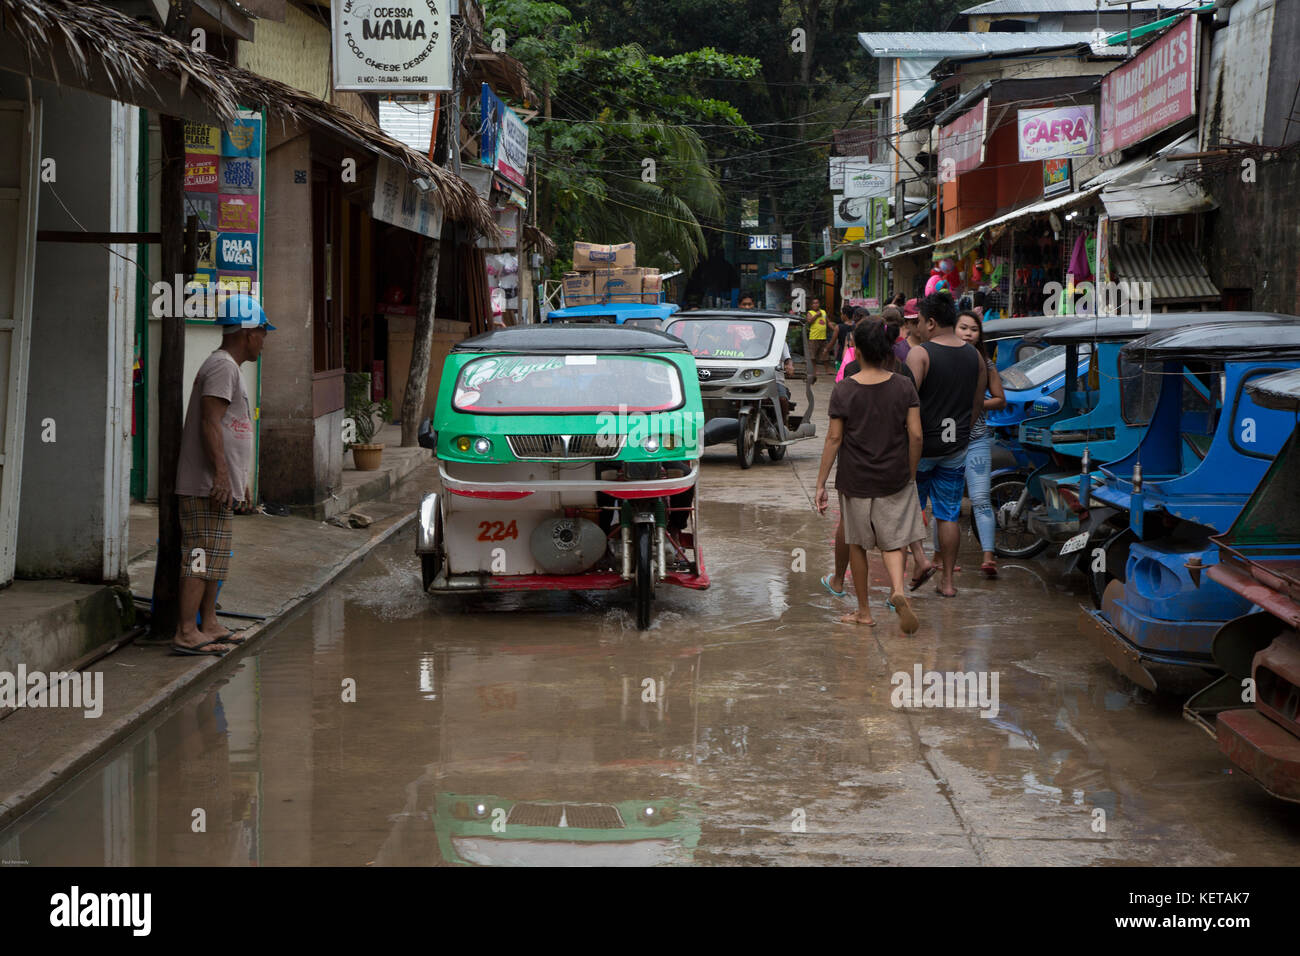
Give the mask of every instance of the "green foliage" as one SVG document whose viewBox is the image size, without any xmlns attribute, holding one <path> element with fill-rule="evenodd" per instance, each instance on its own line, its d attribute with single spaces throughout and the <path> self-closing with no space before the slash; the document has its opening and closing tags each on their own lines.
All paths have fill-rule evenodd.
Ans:
<svg viewBox="0 0 1300 956">
<path fill-rule="evenodd" d="M 373 440 L 377 425 L 376 416 L 380 422 L 389 422 L 392 417 L 392 402 L 387 398 L 376 402 L 371 399 L 371 373 L 345 373 L 345 416 L 355 424 L 356 441 L 352 443 L 345 443 L 345 448 L 355 444 L 370 444 Z"/>
</svg>

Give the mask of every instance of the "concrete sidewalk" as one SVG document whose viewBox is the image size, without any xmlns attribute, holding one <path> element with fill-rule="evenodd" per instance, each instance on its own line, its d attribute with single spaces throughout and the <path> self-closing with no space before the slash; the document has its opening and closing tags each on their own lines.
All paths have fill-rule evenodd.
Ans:
<svg viewBox="0 0 1300 956">
<path fill-rule="evenodd" d="M 81 710 L 69 708 L 18 708 L 0 720 L 0 827 L 7 825 L 76 773 L 84 769 L 199 682 L 206 682 L 232 669 L 234 660 L 261 650 L 263 635 L 282 617 L 317 594 L 386 539 L 412 522 L 421 496 L 437 487 L 437 465 L 427 450 L 401 450 L 422 455 L 413 468 L 401 455 L 402 482 L 394 479 L 395 472 L 345 472 L 356 496 L 363 485 L 380 488 L 384 497 L 361 504 L 349 493 L 350 507 L 372 519 L 368 527 L 353 529 L 301 517 L 237 516 L 234 521 L 234 555 L 230 574 L 220 593 L 221 610 L 265 617 L 264 621 L 224 617 L 224 622 L 248 641 L 225 658 L 173 656 L 165 645 L 129 644 L 88 666 L 85 671 L 103 673 L 103 713 L 97 718 L 86 718 Z M 136 505 L 131 514 L 132 557 L 130 575 L 132 593 L 144 596 L 151 594 L 154 568 L 153 541 L 156 537 L 156 508 Z"/>
</svg>

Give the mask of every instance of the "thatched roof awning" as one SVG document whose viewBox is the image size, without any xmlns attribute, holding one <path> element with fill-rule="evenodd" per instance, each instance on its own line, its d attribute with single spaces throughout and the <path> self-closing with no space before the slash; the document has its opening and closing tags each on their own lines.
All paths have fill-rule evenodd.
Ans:
<svg viewBox="0 0 1300 956">
<path fill-rule="evenodd" d="M 199 52 L 110 7 L 88 0 L 0 0 L 0 68 L 101 94 L 125 102 L 178 115 L 203 114 L 190 117 L 228 125 L 242 108 L 260 108 L 283 120 L 311 124 L 397 162 L 434 183 L 447 216 L 495 239 L 498 234 L 491 208 L 465 180 L 339 108 L 286 85 L 231 66 L 208 54 Z M 187 102 L 194 108 L 180 112 Z"/>
<path fill-rule="evenodd" d="M 470 63 L 470 79 L 476 84 L 486 81 L 498 94 L 506 93 L 520 102 L 534 102 L 534 94 L 528 82 L 527 71 L 522 62 L 504 53 L 494 51 L 477 36 L 472 47 Z"/>
<path fill-rule="evenodd" d="M 549 259 L 554 258 L 558 250 L 556 243 L 545 233 L 533 225 L 525 223 L 523 230 L 523 240 L 525 248 L 531 248 L 542 253 L 545 258 Z"/>
</svg>

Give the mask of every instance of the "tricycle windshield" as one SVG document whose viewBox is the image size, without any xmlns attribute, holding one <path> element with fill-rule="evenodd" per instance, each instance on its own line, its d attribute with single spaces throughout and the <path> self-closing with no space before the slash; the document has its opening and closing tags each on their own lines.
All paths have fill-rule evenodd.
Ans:
<svg viewBox="0 0 1300 956">
<path fill-rule="evenodd" d="M 1056 345 L 1042 350 L 1004 370 L 1000 374 L 1003 383 L 1006 388 L 1016 391 L 1031 389 L 1045 384 L 1064 373 L 1066 360 L 1066 346 Z M 1090 355 L 1091 345 L 1085 344 L 1079 346 L 1080 359 Z"/>
<path fill-rule="evenodd" d="M 664 319 L 657 317 L 647 317 L 645 318 L 632 318 L 625 320 L 624 324 L 633 327 L 650 329 L 657 331 L 662 329 L 664 323 Z"/>
<path fill-rule="evenodd" d="M 757 360 L 765 358 L 769 353 L 774 335 L 774 328 L 770 323 L 760 320 L 728 319 L 680 319 L 671 323 L 664 331 L 683 340 L 697 358 Z"/>
<path fill-rule="evenodd" d="M 473 360 L 463 367 L 456 382 L 452 405 L 456 410 L 478 414 L 577 414 L 626 411 L 665 411 L 679 407 L 683 401 L 682 381 L 676 366 L 660 358 L 638 355 L 584 354 L 517 354 L 489 356 Z"/>
</svg>

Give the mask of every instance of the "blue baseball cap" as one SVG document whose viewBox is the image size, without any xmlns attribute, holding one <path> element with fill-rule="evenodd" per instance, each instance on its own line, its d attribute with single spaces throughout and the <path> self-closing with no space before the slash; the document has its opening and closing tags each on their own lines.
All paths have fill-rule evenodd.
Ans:
<svg viewBox="0 0 1300 956">
<path fill-rule="evenodd" d="M 220 326 L 239 326 L 245 328 L 263 328 L 269 331 L 274 331 L 275 327 L 269 323 L 263 309 L 256 299 L 246 293 L 236 293 L 220 298 L 216 324 Z"/>
</svg>

